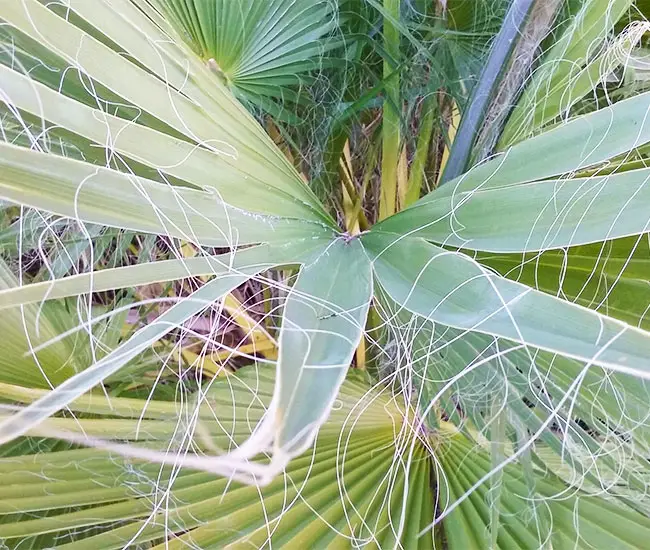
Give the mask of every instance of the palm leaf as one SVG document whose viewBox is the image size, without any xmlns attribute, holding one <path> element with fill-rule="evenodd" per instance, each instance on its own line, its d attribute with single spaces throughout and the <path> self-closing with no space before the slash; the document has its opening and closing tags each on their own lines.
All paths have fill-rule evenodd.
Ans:
<svg viewBox="0 0 650 550">
<path fill-rule="evenodd" d="M 576 119 L 515 146 L 502 156 L 475 167 L 455 180 L 431 193 L 406 210 L 377 226 L 377 230 L 418 235 L 442 244 L 481 250 L 505 252 L 545 250 L 567 246 L 585 244 L 648 232 L 650 220 L 644 206 L 648 189 L 646 170 L 638 170 L 606 176 L 595 175 L 590 178 L 570 178 L 574 172 L 588 166 L 595 166 L 649 140 L 648 125 L 633 114 L 637 108 L 645 112 L 650 96 L 643 94 Z"/>
<path fill-rule="evenodd" d="M 76 368 L 83 368 L 83 361 L 70 361 L 73 347 L 70 341 L 62 341 L 39 352 L 32 351 L 43 343 L 55 338 L 59 333 L 57 324 L 53 320 L 54 311 L 47 307 L 40 309 L 32 304 L 22 308 L 4 312 L 0 317 L 0 329 L 5 336 L 2 340 L 0 352 L 0 380 L 14 384 L 24 384 L 37 388 L 46 388 L 59 383 L 75 373 Z M 0 259 L 0 292 L 11 292 L 18 288 L 18 282 L 5 262 Z"/>
<path fill-rule="evenodd" d="M 373 256 L 373 270 L 379 282 L 393 300 L 409 311 L 434 321 L 465 330 L 484 332 L 557 353 L 583 361 L 644 377 L 648 377 L 646 357 L 650 352 L 650 337 L 648 333 L 581 307 L 534 290 L 529 287 L 495 276 L 465 255 L 445 250 L 418 238 L 402 237 L 371 231 L 362 240 Z"/>
<path fill-rule="evenodd" d="M 2 8 L 8 47 L 18 42 L 21 58 L 32 64 L 27 68 L 10 56 L 4 56 L 3 78 L 9 83 L 7 107 L 16 125 L 28 121 L 30 130 L 41 123 L 41 135 L 54 128 L 83 151 L 78 160 L 48 153 L 45 142 L 35 136 L 21 146 L 3 143 L 1 192 L 4 198 L 80 221 L 178 238 L 202 246 L 238 247 L 248 244 L 283 242 L 269 265 L 262 248 L 244 251 L 253 264 L 211 264 L 207 272 L 217 277 L 100 358 L 95 358 L 90 367 L 69 378 L 39 403 L 4 422 L 4 438 L 12 439 L 126 365 L 155 342 L 259 272 L 271 266 L 305 262 L 304 251 L 327 246 L 336 228 L 295 170 L 256 123 L 203 63 L 167 37 L 168 27 L 144 4 L 100 2 L 90 10 L 86 2 L 74 2 L 65 10 L 30 0 L 21 4 L 6 4 Z M 98 275 L 99 286 L 94 287 L 94 274 L 55 281 L 53 285 L 14 289 L 4 305 L 21 305 L 54 296 L 76 295 L 129 282 L 145 282 L 167 277 L 182 265 L 177 262 L 168 274 L 152 272 L 157 266 Z M 296 15 L 320 16 L 324 11 L 303 6 L 297 13 L 289 11 L 278 22 L 296 24 L 290 32 L 310 32 Z M 106 149 L 106 161 L 96 154 L 86 159 L 83 152 L 98 146 Z M 338 382 L 323 398 L 323 414 L 327 413 Z M 29 57 L 33 51 L 49 69 L 31 74 L 31 68 L 42 68 Z M 265 14 L 274 19 L 284 13 L 276 6 Z M 80 79 L 69 84 L 65 75 L 73 70 Z M 204 260 L 196 260 L 202 270 L 208 268 Z M 60 70 L 60 82 L 50 78 Z M 188 274 L 197 273 L 187 262 Z M 336 318 L 325 325 L 342 323 Z M 353 317 L 364 314 L 363 306 Z M 270 64 L 262 72 L 270 75 Z"/>
<path fill-rule="evenodd" d="M 290 88 L 309 80 L 309 73 L 318 70 L 325 52 L 341 43 L 331 36 L 337 24 L 337 2 L 329 1 L 322 2 L 275 0 L 260 2 L 253 0 L 214 0 L 206 1 L 184 0 L 157 0 L 157 4 L 183 38 L 197 54 L 239 96 L 255 103 L 264 97 L 291 99 Z"/>
<path fill-rule="evenodd" d="M 503 473 L 501 493 L 501 522 L 497 538 L 498 548 L 536 548 L 541 543 L 549 543 L 558 548 L 587 547 L 635 548 L 642 548 L 648 528 L 647 518 L 586 493 L 576 492 L 567 493 L 561 498 L 554 498 L 564 491 L 560 482 L 551 474 L 536 476 L 536 492 L 531 494 L 519 469 L 506 466 Z M 479 490 L 471 490 L 491 472 L 489 454 L 476 448 L 472 442 L 457 434 L 453 434 L 441 442 L 439 452 L 441 468 L 446 473 L 446 482 L 440 484 L 442 502 L 450 502 L 448 517 L 455 516 L 457 522 L 452 530 L 447 530 L 449 548 L 485 548 L 488 540 L 490 495 L 488 485 L 482 484 Z"/>
<path fill-rule="evenodd" d="M 55 155 L 34 152 L 24 148 L 1 143 L 0 178 L 0 191 L 5 198 L 37 208 L 75 219 L 134 231 L 165 234 L 209 246 L 233 246 L 268 241 L 283 241 L 292 236 L 305 236 L 311 228 L 324 236 L 324 225 L 301 220 L 271 218 L 267 216 L 256 216 L 228 205 L 215 192 L 178 189 L 128 174 Z"/>
<path fill-rule="evenodd" d="M 432 519 L 432 500 L 424 497 L 430 489 L 430 473 L 424 447 L 415 442 L 410 469 L 394 459 L 404 449 L 394 441 L 394 429 L 400 430 L 400 411 L 389 392 L 369 388 L 367 378 L 351 373 L 337 397 L 338 406 L 320 432 L 315 447 L 292 462 L 283 475 L 264 488 L 233 483 L 210 474 L 187 471 L 179 475 L 175 469 L 121 459 L 109 453 L 86 450 L 71 450 L 50 454 L 15 456 L 0 462 L 2 472 L 16 472 L 11 485 L 4 488 L 1 513 L 32 510 L 21 517 L 9 516 L 0 525 L 0 538 L 21 544 L 42 533 L 59 533 L 56 546 L 64 548 L 121 548 L 126 544 L 166 544 L 179 548 L 188 543 L 212 549 L 229 544 L 269 544 L 321 546 L 331 544 L 349 544 L 351 540 L 366 541 L 385 548 L 402 539 L 409 548 L 431 547 L 431 536 L 417 540 L 417 533 Z M 274 382 L 271 369 L 247 368 L 206 388 L 200 402 L 195 443 L 209 450 L 213 448 L 228 449 L 246 439 L 271 404 Z M 78 414 L 91 411 L 129 419 L 124 425 L 135 429 L 138 416 L 143 424 L 140 433 L 121 429 L 117 419 L 89 420 L 82 428 L 120 439 L 146 441 L 150 444 L 164 444 L 163 434 L 172 437 L 178 420 L 184 417 L 173 403 L 112 399 L 110 405 L 99 396 L 78 401 L 73 407 Z M 177 505 L 173 510 L 157 507 L 154 500 L 166 490 Z M 76 423 L 67 421 L 57 424 L 58 429 L 78 431 Z M 407 500 L 394 487 L 413 487 Z M 104 532 L 88 537 L 85 528 L 92 525 Z M 35 518 L 46 510 L 57 511 L 55 516 Z M 67 507 L 86 505 L 86 510 L 66 511 Z M 28 402 L 38 397 L 37 392 L 21 397 Z M 339 441 L 342 437 L 345 455 L 341 457 Z M 48 476 L 48 481 L 31 473 L 40 472 Z M 367 452 L 377 450 L 369 461 Z M 193 443 L 178 441 L 183 446 Z"/>
<path fill-rule="evenodd" d="M 650 328 L 648 305 L 650 301 L 650 288 L 647 275 L 650 271 L 647 263 L 650 256 L 647 234 L 639 237 L 633 237 L 535 254 L 517 255 L 479 255 L 480 262 L 495 269 L 504 276 L 603 313 L 644 329 Z"/>
<path fill-rule="evenodd" d="M 606 542 L 612 547 L 641 548 L 650 530 L 640 497 L 647 483 L 647 362 L 650 346 L 643 307 L 630 308 L 624 298 L 580 280 L 576 273 L 596 271 L 635 300 L 644 300 L 646 170 L 576 177 L 649 141 L 647 93 L 579 118 L 514 146 L 507 154 L 479 166 L 357 238 L 342 233 L 292 165 L 232 94 L 244 99 L 291 97 L 322 55 L 336 22 L 335 4 L 296 1 L 150 2 L 143 0 L 73 0 L 65 6 L 26 0 L 2 2 L 3 142 L 0 146 L 0 195 L 11 203 L 48 212 L 29 234 L 38 247 L 39 233 L 52 226 L 145 233 L 199 256 L 100 270 L 93 261 L 87 272 L 63 277 L 85 249 L 69 245 L 70 262 L 20 285 L 6 268 L 0 303 L 10 340 L 0 361 L 1 440 L 6 442 L 0 468 L 10 482 L 0 489 L 0 538 L 17 547 L 109 548 L 249 545 L 419 547 L 559 547 Z M 277 370 L 252 367 L 215 379 L 179 368 L 178 383 L 167 390 L 155 388 L 176 343 L 183 343 L 188 321 L 252 278 L 274 289 L 264 319 L 280 314 Z M 125 287 L 201 276 L 192 293 L 132 334 L 120 335 L 123 317 L 89 302 L 87 317 L 70 320 L 66 300 Z M 398 334 L 400 349 L 379 367 L 380 385 L 355 372 L 342 382 L 355 354 L 363 367 L 362 335 L 373 294 L 389 313 L 378 329 Z M 69 343 L 81 331 L 93 338 L 110 323 L 95 356 Z M 39 382 L 34 355 L 43 357 L 54 387 Z M 275 281 L 260 275 L 273 267 L 290 268 Z M 181 44 L 163 13 L 201 55 Z M 44 436 L 80 446 L 59 451 Z M 533 250 L 545 261 L 526 271 Z M 5 238 L 20 238 L 24 218 Z M 603 239 L 613 246 L 602 254 L 595 249 Z M 472 257 L 444 246 L 480 251 Z M 571 272 L 571 286 L 562 282 L 563 271 Z"/>
<path fill-rule="evenodd" d="M 0 536 L 12 544 L 27 544 L 31 538 L 49 533 L 61 548 L 120 548 L 127 544 L 180 547 L 191 543 L 207 549 L 231 544 L 281 544 L 289 548 L 301 546 L 348 545 L 353 541 L 385 548 L 400 542 L 406 548 L 431 548 L 432 542 L 429 526 L 435 519 L 433 501 L 438 500 L 445 540 L 451 548 L 484 548 L 489 535 L 489 484 L 469 493 L 470 488 L 490 472 L 489 454 L 446 425 L 423 440 L 406 424 L 410 414 L 388 390 L 369 387 L 367 377 L 352 372 L 340 388 L 336 409 L 319 433 L 315 449 L 294 460 L 283 475 L 264 488 L 231 482 L 208 473 L 193 473 L 120 458 L 108 452 L 80 449 L 33 455 L 18 455 L 0 460 L 0 470 L 12 481 L 1 489 L 4 520 L 0 525 Z M 641 548 L 650 526 L 645 517 L 580 491 L 545 503 L 566 489 L 558 478 L 540 469 L 535 470 L 535 492 L 531 494 L 519 470 L 506 465 L 502 479 L 502 512 L 497 537 L 498 547 L 535 548 L 551 536 L 555 545 L 578 541 L 596 542 L 606 526 L 608 540 L 617 548 Z M 268 368 L 246 368 L 207 387 L 200 397 L 198 414 L 193 444 L 206 449 L 228 449 L 250 437 L 253 426 L 265 415 L 272 400 L 274 380 Z M 72 405 L 79 416 L 89 412 L 106 416 L 101 419 L 51 421 L 38 429 L 111 434 L 111 438 L 160 444 L 175 433 L 178 420 L 185 426 L 186 418 L 175 403 L 142 401 L 87 396 Z M 0 392 L 27 403 L 38 398 L 38 391 L 18 393 L 5 386 Z M 440 480 L 434 493 L 430 481 L 435 464 Z M 184 436 L 172 443 L 174 449 L 192 444 Z M 166 500 L 178 503 L 172 508 L 156 503 L 166 493 Z M 581 512 L 579 528 L 569 518 L 578 508 Z M 29 510 L 29 514 L 17 516 L 11 512 Z M 40 517 L 48 510 L 56 515 Z M 85 509 L 67 510 L 84 505 Z"/>
<path fill-rule="evenodd" d="M 297 173 L 262 130 L 227 91 L 210 75 L 209 71 L 181 49 L 161 40 L 160 31 L 140 12 L 127 2 L 119 4 L 125 11 L 107 8 L 114 18 L 97 18 L 96 22 L 106 26 L 109 38 L 117 44 L 134 45 L 134 59 L 129 60 L 111 48 L 34 0 L 19 4 L 9 3 L 3 10 L 3 16 L 16 30 L 38 42 L 46 43 L 50 53 L 63 60 L 63 68 L 70 68 L 111 90 L 126 105 L 134 106 L 135 110 L 121 112 L 137 120 L 140 111 L 145 111 L 165 122 L 159 129 L 183 139 L 210 151 L 215 173 L 219 173 L 223 162 L 239 168 L 241 178 L 248 179 L 250 172 L 264 177 L 264 183 L 256 186 L 275 186 L 314 205 L 318 204 Z M 104 110 L 110 112 L 114 97 L 105 98 L 110 103 L 102 109 L 101 91 L 90 86 L 97 107 L 94 111 L 97 119 L 102 121 Z M 192 166 L 195 157 L 180 156 L 177 161 Z M 125 147 L 124 155 L 140 158 L 138 152 Z M 133 17 L 128 25 L 122 25 L 117 17 Z M 47 120 L 49 116 L 61 116 L 49 111 L 37 114 Z M 217 180 L 210 184 L 221 194 L 221 186 Z M 16 66 L 14 79 L 20 80 L 20 67 Z M 230 180 L 226 171 L 223 182 Z M 104 143 L 111 143 L 104 134 Z"/>
</svg>

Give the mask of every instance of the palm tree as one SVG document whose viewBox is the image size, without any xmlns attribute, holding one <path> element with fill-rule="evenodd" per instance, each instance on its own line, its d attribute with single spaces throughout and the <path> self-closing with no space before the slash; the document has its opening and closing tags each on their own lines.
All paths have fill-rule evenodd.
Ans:
<svg viewBox="0 0 650 550">
<path fill-rule="evenodd" d="M 158 0 L 6 0 L 2 2 L 0 186 L 2 205 L 0 420 L 0 541 L 10 548 L 222 548 L 228 546 L 430 548 L 645 548 L 648 538 L 648 360 L 650 356 L 649 121 L 650 96 L 643 74 L 644 3 L 629 0 L 432 2 L 388 0 Z"/>
</svg>

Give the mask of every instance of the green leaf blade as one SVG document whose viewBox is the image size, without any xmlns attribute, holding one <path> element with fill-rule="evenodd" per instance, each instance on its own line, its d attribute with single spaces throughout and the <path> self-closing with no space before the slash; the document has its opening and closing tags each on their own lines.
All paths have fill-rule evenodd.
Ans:
<svg viewBox="0 0 650 550">
<path fill-rule="evenodd" d="M 327 416 L 364 331 L 365 321 L 372 294 L 372 288 L 369 263 L 358 240 L 348 242 L 340 239 L 335 241 L 314 261 L 305 265 L 288 299 L 280 339 L 280 356 L 278 366 L 278 421 L 281 426 L 276 444 L 282 452 L 292 454 L 303 451 L 311 442 L 317 429 Z"/>
<path fill-rule="evenodd" d="M 229 206 L 214 192 L 177 188 L 86 163 L 49 154 L 40 153 L 0 142 L 0 196 L 12 201 L 79 220 L 137 231 L 169 235 L 206 245 L 228 247 L 259 242 L 278 242 L 324 234 L 325 226 L 308 222 L 252 214 Z"/>
<path fill-rule="evenodd" d="M 431 320 L 465 330 L 483 332 L 556 353 L 585 362 L 589 365 L 600 365 L 613 370 L 646 378 L 650 377 L 646 358 L 650 355 L 650 333 L 643 331 L 576 305 L 494 275 L 463 254 L 447 251 L 416 238 L 397 238 L 393 235 L 371 232 L 363 237 L 364 245 L 374 257 L 373 264 L 374 273 L 382 286 L 395 301 L 410 311 Z"/>
<path fill-rule="evenodd" d="M 426 202 L 421 202 L 380 225 L 380 229 L 387 232 L 406 233 L 449 246 L 491 252 L 528 252 L 582 245 L 647 233 L 650 228 L 650 215 L 647 206 L 650 202 L 650 170 L 644 169 L 606 176 L 596 176 L 584 179 L 549 180 L 518 184 L 482 187 L 481 183 L 474 189 L 442 196 L 437 200 L 435 191 Z"/>
</svg>

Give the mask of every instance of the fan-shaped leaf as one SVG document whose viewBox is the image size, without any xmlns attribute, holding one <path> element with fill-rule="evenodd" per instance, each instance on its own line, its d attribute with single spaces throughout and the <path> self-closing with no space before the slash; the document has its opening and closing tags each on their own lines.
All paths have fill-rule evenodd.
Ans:
<svg viewBox="0 0 650 550">
<path fill-rule="evenodd" d="M 128 2 L 120 2 L 114 5 L 101 2 L 96 6 L 104 16 L 98 18 L 95 11 L 87 12 L 86 2 L 75 2 L 73 7 L 100 27 L 96 29 L 64 9 L 60 16 L 35 0 L 25 0 L 20 2 L 2 2 L 2 15 L 19 40 L 29 36 L 31 48 L 40 48 L 60 62 L 53 64 L 63 78 L 69 72 L 78 73 L 88 91 L 84 102 L 95 109 L 95 115 L 102 121 L 102 110 L 125 118 L 130 122 L 140 121 L 140 113 L 145 112 L 160 120 L 143 119 L 159 130 L 211 152 L 214 157 L 177 152 L 161 168 L 177 163 L 188 165 L 188 170 L 202 169 L 196 162 L 210 158 L 214 172 L 218 177 L 220 166 L 228 166 L 222 181 L 226 184 L 234 172 L 239 180 L 248 178 L 248 185 L 276 188 L 313 207 L 323 220 L 329 219 L 295 170 L 259 126 L 226 90 L 209 74 L 209 70 L 168 39 L 144 14 Z M 75 111 L 69 103 L 49 97 L 45 104 L 48 110 L 36 114 L 45 120 L 62 119 L 77 132 L 98 139 L 97 124 L 74 122 L 69 118 Z M 143 153 L 139 143 L 127 144 L 130 138 L 123 141 L 122 153 L 154 163 L 154 157 Z M 113 116 L 107 119 L 109 133 L 99 142 L 110 147 L 110 136 L 119 130 Z M 173 147 L 174 141 L 151 134 L 161 142 Z M 34 110 L 32 97 L 22 101 L 26 108 Z M 66 103 L 66 110 L 60 114 L 54 104 Z M 211 184 L 219 193 L 220 178 L 216 177 Z M 76 112 L 87 117 L 89 111 L 76 106 Z M 61 79 L 60 90 L 66 95 L 66 81 Z M 9 59 L 12 69 L 20 72 L 20 66 Z M 110 97 L 101 97 L 105 89 Z M 10 79 L 15 85 L 18 81 L 18 77 Z M 129 50 L 131 57 L 121 54 Z"/>
<path fill-rule="evenodd" d="M 307 77 L 307 73 L 317 68 L 325 51 L 338 44 L 330 35 L 337 23 L 336 2 L 329 0 L 315 3 L 309 0 L 270 0 L 263 2 L 252 0 L 158 0 L 158 3 L 185 40 L 234 91 L 246 97 L 264 96 L 281 97 L 287 86 L 298 84 Z"/>
<path fill-rule="evenodd" d="M 395 430 L 402 430 L 401 413 L 389 391 L 369 388 L 367 379 L 358 373 L 351 373 L 340 389 L 335 410 L 319 432 L 315 449 L 292 461 L 283 474 L 266 487 L 247 486 L 205 473 L 177 472 L 172 468 L 125 460 L 101 451 L 86 449 L 36 455 L 17 456 L 0 460 L 0 471 L 12 481 L 2 489 L 1 514 L 31 508 L 31 514 L 4 516 L 0 526 L 0 538 L 11 544 L 25 544 L 40 533 L 58 533 L 57 548 L 115 548 L 146 543 L 179 549 L 191 543 L 202 548 L 218 548 L 230 545 L 276 546 L 321 548 L 330 545 L 373 544 L 384 549 L 400 542 L 406 548 L 431 548 L 431 536 L 416 537 L 418 533 L 433 517 L 430 470 L 424 447 L 417 440 L 411 453 L 398 461 L 405 448 L 394 439 Z M 248 437 L 271 403 L 274 383 L 273 369 L 246 368 L 206 388 L 197 405 L 193 402 L 187 404 L 190 413 L 196 409 L 201 430 L 196 432 L 194 445 L 227 449 Z M 140 403 L 141 411 L 130 400 L 110 399 L 116 410 L 131 416 L 133 427 L 141 414 L 156 421 L 159 430 L 172 438 L 183 411 L 168 403 Z M 37 517 L 50 508 L 57 513 L 50 517 Z M 75 411 L 91 410 L 90 401 Z M 73 421 L 67 421 L 68 429 L 78 430 Z M 156 500 L 167 492 L 166 503 Z M 68 506 L 87 508 L 69 512 Z M 113 437 L 108 424 L 105 437 Z"/>
<path fill-rule="evenodd" d="M 0 339 L 0 380 L 13 384 L 22 384 L 37 388 L 46 388 L 61 382 L 75 373 L 75 369 L 82 366 L 81 362 L 76 362 L 69 342 L 64 341 L 37 352 L 33 351 L 38 346 L 56 337 L 60 327 L 53 323 L 51 317 L 54 312 L 46 308 L 40 309 L 32 304 L 21 308 L 3 312 L 0 316 L 0 330 L 4 336 Z M 12 293 L 18 286 L 18 282 L 4 261 L 0 260 L 0 293 Z"/>
<path fill-rule="evenodd" d="M 599 547 L 638 549 L 643 547 L 650 528 L 650 521 L 642 515 L 622 508 L 593 495 L 576 491 L 565 495 L 562 483 L 551 475 L 536 471 L 536 494 L 531 494 L 519 469 L 505 465 L 502 481 L 501 498 L 503 512 L 497 542 L 499 548 L 536 548 L 549 542 L 556 548 Z M 489 538 L 490 501 L 488 480 L 491 472 L 489 455 L 458 433 L 442 439 L 438 449 L 442 473 L 440 497 L 443 503 L 448 503 L 445 524 L 449 548 L 486 548 Z M 456 527 L 450 531 L 446 526 L 454 523 Z"/>
</svg>

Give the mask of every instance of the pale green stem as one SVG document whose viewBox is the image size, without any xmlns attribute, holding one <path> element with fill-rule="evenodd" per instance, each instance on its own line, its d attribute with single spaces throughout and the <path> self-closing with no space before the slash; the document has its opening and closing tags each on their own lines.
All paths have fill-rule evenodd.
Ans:
<svg viewBox="0 0 650 550">
<path fill-rule="evenodd" d="M 385 97 L 383 109 L 382 146 L 382 173 L 379 212 L 379 220 L 385 219 L 396 212 L 397 188 L 397 171 L 400 153 L 400 83 L 399 74 L 392 74 L 398 70 L 400 33 L 394 23 L 399 20 L 400 12 L 400 0 L 384 0 L 384 7 L 385 11 L 383 28 L 385 52 L 390 59 L 384 59 L 383 74 L 385 81 Z"/>
</svg>

